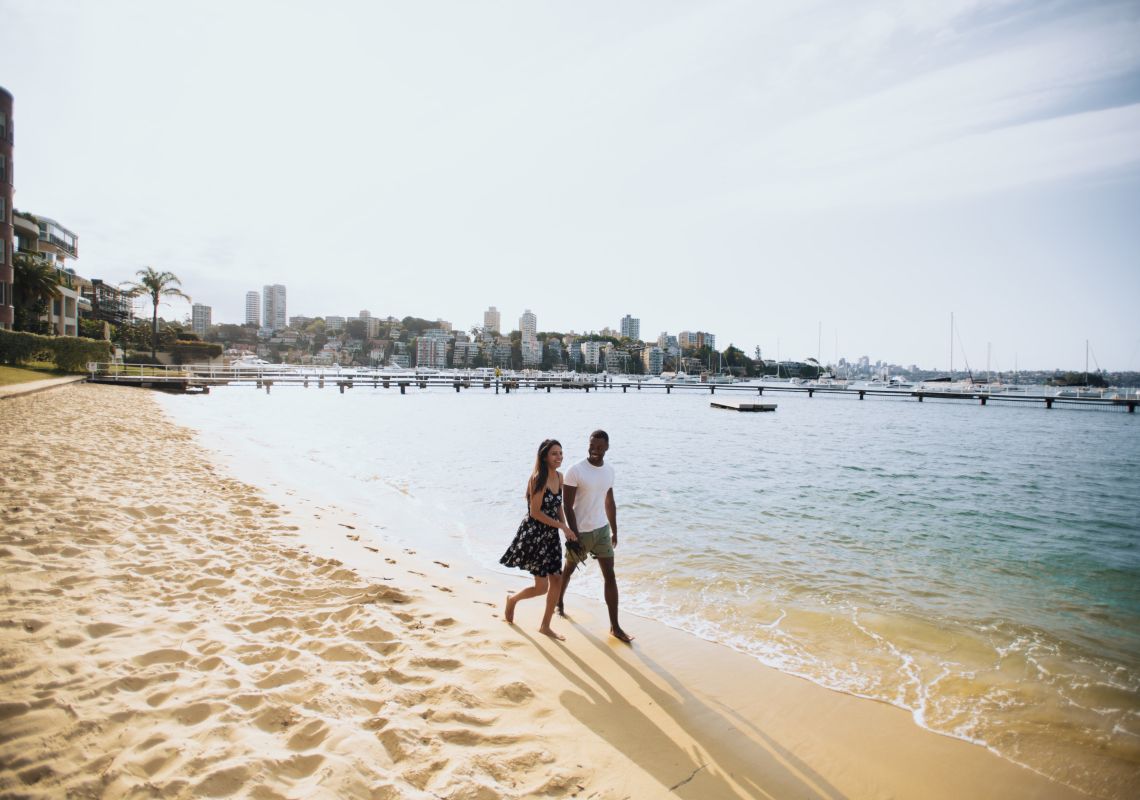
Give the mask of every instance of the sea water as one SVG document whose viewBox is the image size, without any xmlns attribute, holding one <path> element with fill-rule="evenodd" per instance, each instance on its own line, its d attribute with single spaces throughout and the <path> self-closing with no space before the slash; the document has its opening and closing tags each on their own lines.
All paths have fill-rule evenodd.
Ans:
<svg viewBox="0 0 1140 800">
<path fill-rule="evenodd" d="M 1124 797 L 1136 790 L 1140 767 L 1140 417 L 1119 412 L 894 399 L 768 394 L 763 400 L 780 404 L 776 413 L 740 413 L 709 408 L 709 394 L 640 390 L 566 391 L 410 390 L 408 394 L 357 386 L 347 392 L 276 386 L 271 396 L 247 386 L 216 389 L 208 396 L 171 396 L 162 400 L 176 420 L 200 430 L 203 443 L 230 459 L 238 477 L 375 517 L 374 535 L 431 552 L 462 546 L 477 561 L 493 570 L 525 513 L 523 491 L 540 440 L 554 436 L 565 446 L 565 468 L 584 457 L 590 431 L 603 427 L 610 435 L 620 536 L 616 562 L 624 612 L 644 615 L 752 655 L 763 663 L 831 688 L 901 706 L 924 728 L 965 739 L 1098 797 Z M 383 524 L 384 509 L 394 502 L 413 512 L 418 524 L 399 531 Z M 575 577 L 570 592 L 601 596 L 597 568 Z"/>
</svg>

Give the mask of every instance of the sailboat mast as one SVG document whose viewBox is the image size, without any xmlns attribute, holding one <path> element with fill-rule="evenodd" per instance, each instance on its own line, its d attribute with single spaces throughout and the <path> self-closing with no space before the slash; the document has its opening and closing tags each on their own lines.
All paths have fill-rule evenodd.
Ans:
<svg viewBox="0 0 1140 800">
<path fill-rule="evenodd" d="M 953 357 L 954 348 L 953 347 L 954 325 L 954 312 L 951 312 L 950 319 L 950 377 L 952 382 L 954 374 Z"/>
</svg>

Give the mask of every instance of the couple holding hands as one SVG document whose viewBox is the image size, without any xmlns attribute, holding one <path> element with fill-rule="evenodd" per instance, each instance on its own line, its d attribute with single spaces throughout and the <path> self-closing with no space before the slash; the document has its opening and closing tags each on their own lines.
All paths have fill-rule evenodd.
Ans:
<svg viewBox="0 0 1140 800">
<path fill-rule="evenodd" d="M 560 640 L 565 638 L 549 626 L 555 610 L 564 617 L 564 596 L 571 574 L 590 554 L 596 558 L 604 578 L 604 594 L 610 618 L 611 635 L 627 644 L 633 639 L 618 624 L 618 593 L 614 569 L 614 548 L 617 544 L 616 506 L 613 494 L 614 470 L 603 462 L 610 443 L 606 431 L 596 430 L 590 436 L 587 458 L 571 467 L 564 476 L 558 471 L 564 458 L 560 442 L 552 439 L 543 440 L 538 450 L 535 466 L 526 488 L 528 512 L 500 563 L 530 571 L 535 584 L 507 597 L 504 616 L 506 621 L 513 624 L 516 604 L 523 599 L 546 595 L 545 609 L 539 632 Z M 560 530 L 566 535 L 566 564 L 563 568 Z"/>
</svg>

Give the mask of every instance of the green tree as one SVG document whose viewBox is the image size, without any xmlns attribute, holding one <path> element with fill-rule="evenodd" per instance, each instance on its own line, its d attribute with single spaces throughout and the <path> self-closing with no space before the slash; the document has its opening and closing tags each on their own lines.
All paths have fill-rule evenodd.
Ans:
<svg viewBox="0 0 1140 800">
<path fill-rule="evenodd" d="M 105 334 L 105 330 L 108 323 L 101 320 L 91 319 L 79 319 L 79 335 L 84 338 L 102 340 L 106 338 Z"/>
<path fill-rule="evenodd" d="M 724 366 L 731 370 L 736 374 L 747 376 L 752 376 L 754 373 L 754 365 L 751 359 L 746 356 L 744 352 L 730 343 L 729 347 L 722 353 Z"/>
<path fill-rule="evenodd" d="M 14 270 L 13 301 L 14 309 L 14 329 L 34 333 L 47 333 L 50 325 L 41 319 L 47 312 L 49 303 L 61 296 L 57 274 L 46 257 L 38 253 L 15 253 L 13 260 Z"/>
<path fill-rule="evenodd" d="M 211 327 L 207 334 L 207 340 L 218 342 L 228 345 L 236 343 L 251 344 L 257 344 L 257 328 L 244 325 L 228 324 L 223 323 Z"/>
<path fill-rule="evenodd" d="M 351 319 L 346 322 L 345 329 L 348 336 L 353 339 L 362 340 L 367 339 L 367 324 L 364 320 L 358 319 Z"/>
<path fill-rule="evenodd" d="M 174 274 L 166 271 L 158 272 L 151 267 L 147 267 L 137 272 L 139 280 L 129 285 L 127 290 L 137 294 L 144 294 L 150 297 L 153 307 L 151 353 L 152 358 L 156 357 L 159 336 L 158 319 L 158 307 L 163 297 L 180 297 L 190 302 L 191 298 L 180 290 L 181 282 Z"/>
</svg>

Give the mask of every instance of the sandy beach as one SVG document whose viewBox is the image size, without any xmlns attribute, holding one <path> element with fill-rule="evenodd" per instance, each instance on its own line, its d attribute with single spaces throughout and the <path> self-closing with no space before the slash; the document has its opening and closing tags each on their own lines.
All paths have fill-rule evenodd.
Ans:
<svg viewBox="0 0 1140 800">
<path fill-rule="evenodd" d="M 501 599 L 524 583 L 454 559 L 432 560 L 409 550 L 386 551 L 358 534 L 362 520 L 336 508 L 287 507 L 268 500 L 263 490 L 228 477 L 188 430 L 172 425 L 148 391 L 79 384 L 0 401 L 3 521 L 0 548 L 4 572 L 0 605 L 0 797 L 500 798 L 547 797 L 614 798 L 1075 798 L 1083 795 L 967 743 L 923 731 L 900 709 L 828 690 L 762 666 L 749 657 L 635 616 L 626 621 L 637 642 L 629 648 L 606 636 L 604 607 L 574 599 L 569 620 L 555 620 L 565 643 L 538 635 L 539 601 L 520 604 L 514 627 L 501 620 Z"/>
</svg>

